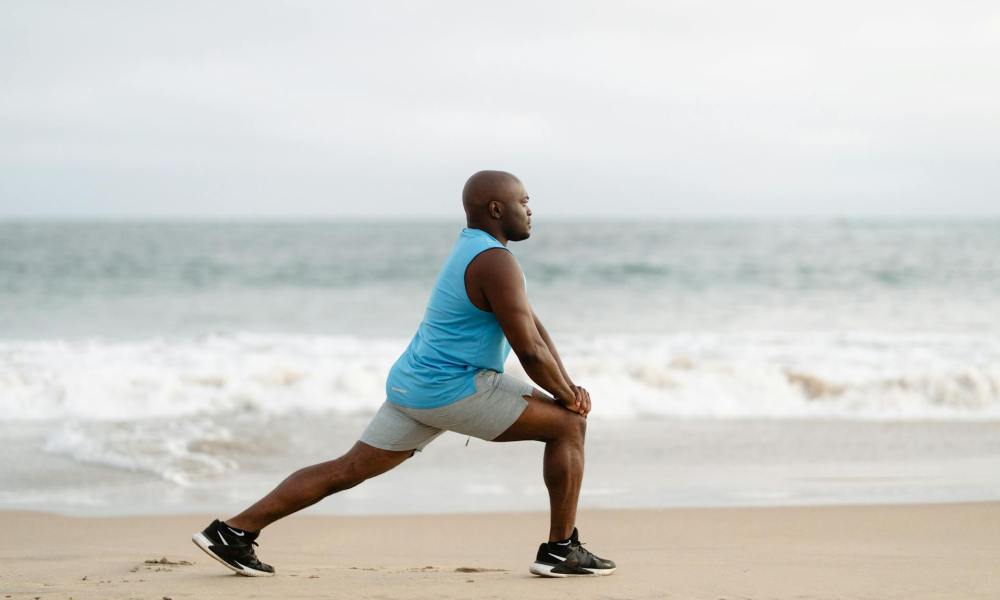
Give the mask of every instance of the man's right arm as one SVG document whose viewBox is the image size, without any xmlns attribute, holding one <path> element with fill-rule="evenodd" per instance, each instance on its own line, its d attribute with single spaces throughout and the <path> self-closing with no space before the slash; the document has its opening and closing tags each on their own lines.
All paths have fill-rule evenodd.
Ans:
<svg viewBox="0 0 1000 600">
<path fill-rule="evenodd" d="M 535 324 L 534 315 L 527 298 L 522 271 L 514 258 L 507 250 L 483 251 L 470 266 L 470 282 L 480 288 L 508 341 L 529 377 L 567 408 L 578 413 L 581 409 L 579 400 L 571 385 L 564 377 L 556 360 Z"/>
</svg>

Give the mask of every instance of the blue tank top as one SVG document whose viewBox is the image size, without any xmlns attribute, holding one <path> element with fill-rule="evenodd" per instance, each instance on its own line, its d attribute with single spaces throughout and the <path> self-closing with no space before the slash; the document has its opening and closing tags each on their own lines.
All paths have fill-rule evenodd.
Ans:
<svg viewBox="0 0 1000 600">
<path fill-rule="evenodd" d="M 408 347 L 391 368 L 386 383 L 386 395 L 389 402 L 409 408 L 435 408 L 450 404 L 475 392 L 474 376 L 481 368 L 502 372 L 511 349 L 493 313 L 482 310 L 471 303 L 465 288 L 465 269 L 477 255 L 491 248 L 506 248 L 488 233 L 480 229 L 464 228 L 437 279 L 422 321 Z"/>
</svg>

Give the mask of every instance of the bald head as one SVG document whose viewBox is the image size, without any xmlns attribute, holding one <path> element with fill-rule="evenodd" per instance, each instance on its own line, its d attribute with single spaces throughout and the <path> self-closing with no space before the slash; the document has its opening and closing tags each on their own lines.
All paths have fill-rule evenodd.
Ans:
<svg viewBox="0 0 1000 600">
<path fill-rule="evenodd" d="M 468 217 L 488 210 L 488 204 L 492 201 L 504 202 L 509 196 L 516 195 L 524 189 L 518 178 L 512 174 L 504 171 L 484 170 L 472 175 L 465 184 L 462 196 L 464 208 Z"/>
<path fill-rule="evenodd" d="M 531 211 L 527 207 L 528 196 L 522 183 L 515 175 L 504 171 L 484 170 L 473 174 L 464 185 L 462 197 L 469 227 L 481 229 L 489 232 L 499 239 L 496 234 L 502 234 L 504 238 L 516 241 L 526 239 L 530 234 L 530 219 Z"/>
</svg>

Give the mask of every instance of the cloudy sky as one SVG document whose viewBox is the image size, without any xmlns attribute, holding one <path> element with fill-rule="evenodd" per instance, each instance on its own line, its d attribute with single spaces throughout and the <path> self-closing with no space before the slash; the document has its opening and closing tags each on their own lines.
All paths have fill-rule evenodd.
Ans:
<svg viewBox="0 0 1000 600">
<path fill-rule="evenodd" d="M 0 4 L 0 217 L 361 217 L 436 218 L 456 215 L 462 182 L 481 167 L 511 170 L 526 182 L 537 218 L 543 215 L 586 218 L 1000 216 L 1000 2 L 841 1 L 475 2 L 56 2 L 3 0 Z"/>
</svg>

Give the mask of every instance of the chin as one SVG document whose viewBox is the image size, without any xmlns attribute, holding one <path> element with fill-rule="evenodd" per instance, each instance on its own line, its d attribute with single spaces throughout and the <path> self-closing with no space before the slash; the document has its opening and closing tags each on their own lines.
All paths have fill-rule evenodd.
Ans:
<svg viewBox="0 0 1000 600">
<path fill-rule="evenodd" d="M 524 228 L 519 230 L 512 228 L 505 230 L 504 233 L 509 241 L 522 241 L 529 238 L 531 234 L 530 225 L 526 225 Z"/>
</svg>

